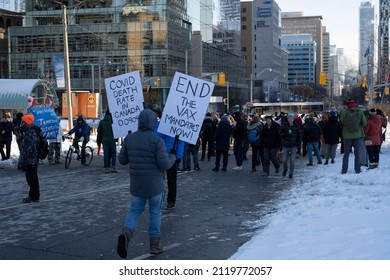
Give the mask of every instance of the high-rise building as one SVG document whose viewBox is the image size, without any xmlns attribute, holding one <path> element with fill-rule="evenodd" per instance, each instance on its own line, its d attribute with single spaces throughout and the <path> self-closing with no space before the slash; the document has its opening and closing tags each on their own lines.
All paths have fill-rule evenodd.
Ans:
<svg viewBox="0 0 390 280">
<path fill-rule="evenodd" d="M 364 2 L 361 2 L 359 9 L 359 67 L 361 75 L 365 75 L 369 74 L 369 68 L 371 64 L 375 49 L 374 46 L 375 41 L 374 30 L 374 18 L 375 16 L 374 7 L 372 3 L 368 1 Z"/>
<path fill-rule="evenodd" d="M 389 51 L 389 32 L 390 10 L 390 0 L 379 0 L 379 15 L 378 38 L 378 77 L 377 82 L 380 84 L 387 82 L 387 77 L 390 72 L 389 59 L 390 52 Z"/>
<path fill-rule="evenodd" d="M 289 88 L 293 88 L 294 85 L 307 84 L 314 84 L 315 80 L 316 56 L 316 43 L 313 39 L 310 34 L 292 34 L 288 35 L 282 35 L 281 39 L 282 45 L 288 52 L 288 80 Z"/>
<path fill-rule="evenodd" d="M 285 13 L 282 13 L 282 28 L 281 32 L 283 35 L 292 34 L 310 34 L 315 42 L 317 47 L 316 52 L 316 76 L 315 85 L 319 85 L 319 78 L 320 74 L 323 70 L 323 39 L 322 16 L 304 16 L 302 12 L 289 12 Z"/>
<path fill-rule="evenodd" d="M 72 0 L 37 0 L 26 2 L 26 23 L 24 27 L 13 28 L 10 33 L 10 60 L 11 78 L 27 79 L 38 78 L 50 80 L 55 85 L 56 81 L 53 70 L 53 56 L 64 54 L 64 35 L 62 9 L 64 4 L 67 8 L 69 61 L 71 86 L 72 91 L 101 92 L 105 103 L 105 92 L 104 79 L 113 76 L 133 71 L 139 71 L 142 77 L 144 87 L 151 84 L 153 96 L 160 99 L 158 103 L 163 106 L 169 91 L 172 79 L 176 71 L 185 72 L 187 67 L 191 68 L 192 64 L 188 54 L 193 51 L 192 38 L 193 26 L 187 11 L 187 1 L 121 0 L 90 0 L 86 1 Z M 231 58 L 236 62 L 238 57 L 218 48 L 213 48 L 214 52 L 223 52 L 224 59 L 205 59 L 201 57 L 204 67 L 227 70 L 232 69 L 224 66 L 231 64 Z M 235 89 L 243 76 L 236 71 L 234 75 L 226 74 L 230 87 L 231 95 L 236 94 Z M 244 69 L 243 65 L 234 63 L 235 70 Z M 58 93 L 63 93 L 65 89 L 55 86 Z M 208 48 L 202 48 L 206 50 L 202 54 L 206 56 Z M 200 69 L 201 73 L 205 73 L 204 69 Z"/>
<path fill-rule="evenodd" d="M 1 0 L 0 3 L 0 9 L 2 9 L 15 12 L 24 12 L 25 10 L 25 0 Z"/>
</svg>

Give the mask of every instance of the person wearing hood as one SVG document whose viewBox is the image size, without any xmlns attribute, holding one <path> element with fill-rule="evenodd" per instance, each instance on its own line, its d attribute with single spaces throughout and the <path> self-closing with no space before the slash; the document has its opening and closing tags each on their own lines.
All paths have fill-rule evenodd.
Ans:
<svg viewBox="0 0 390 280">
<path fill-rule="evenodd" d="M 249 134 L 251 130 L 252 132 L 253 130 L 253 136 L 255 132 L 256 134 L 257 138 L 255 142 L 251 143 L 249 143 L 252 149 L 252 172 L 257 172 L 256 168 L 257 162 L 258 162 L 260 158 L 264 168 L 264 153 L 263 149 L 261 152 L 262 146 L 261 148 L 262 143 L 261 134 L 263 129 L 263 125 L 258 115 L 254 115 L 252 119 L 247 125 L 247 130 Z"/>
<path fill-rule="evenodd" d="M 73 140 L 73 145 L 77 151 L 79 149 L 78 142 L 82 142 L 81 153 L 81 165 L 85 165 L 86 161 L 86 157 L 85 148 L 90 139 L 90 128 L 88 124 L 86 122 L 82 115 L 78 115 L 77 122 L 75 126 L 66 134 L 62 137 L 66 137 L 75 133 L 75 137 Z"/>
<path fill-rule="evenodd" d="M 126 216 L 122 233 L 118 236 L 117 252 L 121 258 L 127 258 L 128 246 L 129 242 L 135 231 L 138 223 L 138 219 L 145 209 L 146 201 L 149 205 L 149 211 L 150 217 L 148 234 L 150 238 L 150 254 L 158 254 L 164 251 L 160 241 L 160 229 L 165 186 L 164 181 L 165 171 L 175 165 L 176 159 L 176 154 L 168 154 L 165 144 L 162 138 L 154 134 L 157 118 L 154 111 L 146 109 L 140 112 L 138 123 L 138 130 L 127 135 L 124 140 L 123 145 L 118 156 L 119 163 L 123 165 L 129 164 L 130 186 L 130 197 L 131 203 L 128 212 Z"/>
<path fill-rule="evenodd" d="M 103 151 L 104 173 L 117 173 L 116 166 L 116 143 L 113 132 L 112 125 L 112 118 L 111 114 L 109 110 L 107 110 L 104 118 L 99 123 L 97 130 L 97 144 L 103 144 Z"/>
<path fill-rule="evenodd" d="M 324 164 L 326 165 L 329 163 L 329 159 L 331 159 L 331 164 L 335 163 L 335 160 L 337 147 L 340 142 L 340 140 L 342 136 L 342 128 L 341 124 L 338 119 L 337 113 L 336 112 L 332 110 L 329 114 L 329 120 L 323 124 L 323 129 L 322 131 L 326 148 L 325 157 L 326 160 Z"/>
<path fill-rule="evenodd" d="M 31 114 L 27 114 L 22 117 L 21 127 L 24 131 L 24 135 L 22 140 L 20 154 L 20 161 L 25 171 L 26 180 L 30 188 L 28 197 L 23 199 L 23 203 L 39 202 L 40 196 L 40 188 L 38 176 L 38 172 L 37 172 L 39 163 L 38 150 L 38 146 L 40 142 L 40 137 L 43 137 L 41 129 L 37 126 L 33 124 L 34 122 L 34 116 Z"/>
<path fill-rule="evenodd" d="M 207 113 L 203 121 L 201 128 L 201 138 L 202 148 L 201 161 L 205 160 L 206 151 L 206 147 L 208 147 L 207 158 L 209 162 L 214 151 L 213 149 L 214 147 L 214 139 L 216 128 L 216 123 L 213 118 L 211 113 Z"/>
<path fill-rule="evenodd" d="M 236 123 L 234 129 L 233 128 L 234 148 L 234 154 L 236 162 L 236 166 L 231 169 L 235 171 L 244 169 L 243 168 L 242 166 L 243 162 L 244 142 L 246 138 L 246 125 L 245 121 L 241 118 L 241 113 L 237 111 L 233 113 L 233 117 Z"/>
<path fill-rule="evenodd" d="M 378 167 L 381 141 L 381 137 L 382 123 L 381 116 L 376 114 L 376 110 L 373 108 L 369 110 L 369 117 L 366 126 L 364 127 L 365 137 L 364 138 L 368 156 L 369 160 L 369 169 L 373 169 Z"/>
<path fill-rule="evenodd" d="M 220 169 L 220 166 L 221 154 L 223 158 L 222 161 L 222 167 L 221 171 L 227 172 L 228 158 L 228 154 L 230 146 L 230 138 L 232 131 L 232 129 L 228 116 L 224 115 L 223 114 L 216 130 L 215 136 L 216 146 L 216 158 L 214 170 L 213 168 L 212 171 L 217 171 L 217 173 Z"/>
<path fill-rule="evenodd" d="M 10 114 L 6 114 L 1 118 L 0 125 L 0 147 L 1 159 L 2 161 L 10 159 L 11 152 L 12 132 L 12 125 L 11 118 Z M 5 148 L 6 153 L 5 151 L 4 153 L 4 146 Z"/>
</svg>

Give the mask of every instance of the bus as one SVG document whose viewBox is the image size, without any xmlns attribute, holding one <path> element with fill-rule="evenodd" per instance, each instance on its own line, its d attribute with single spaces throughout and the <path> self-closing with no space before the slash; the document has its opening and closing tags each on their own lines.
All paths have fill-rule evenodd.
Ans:
<svg viewBox="0 0 390 280">
<path fill-rule="evenodd" d="M 252 109 L 252 113 L 260 115 L 260 116 L 265 115 L 274 115 L 275 113 L 279 114 L 281 112 L 289 113 L 290 112 L 297 114 L 312 112 L 324 112 L 324 104 L 321 102 L 279 102 L 277 103 L 253 103 Z"/>
</svg>

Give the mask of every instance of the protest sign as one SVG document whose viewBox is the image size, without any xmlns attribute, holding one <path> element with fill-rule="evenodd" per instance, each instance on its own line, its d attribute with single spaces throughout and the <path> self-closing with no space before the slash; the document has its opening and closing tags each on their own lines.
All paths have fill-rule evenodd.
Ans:
<svg viewBox="0 0 390 280">
<path fill-rule="evenodd" d="M 55 140 L 57 137 L 59 130 L 59 119 L 54 110 L 53 107 L 49 106 L 51 107 L 40 108 L 42 107 L 31 107 L 29 108 L 29 112 L 34 115 L 34 124 L 42 129 L 43 136 L 47 139 L 50 140 Z"/>
<path fill-rule="evenodd" d="M 105 79 L 105 84 L 109 108 L 112 116 L 113 124 L 112 124 L 114 136 L 116 138 L 127 136 L 129 130 L 133 132 L 138 130 L 138 120 L 139 114 L 143 109 L 143 90 L 140 76 L 138 71 L 112 77 Z"/>
<path fill-rule="evenodd" d="M 164 110 L 159 125 L 158 132 L 164 134 L 174 137 L 178 134 L 180 139 L 191 144 L 196 144 L 197 139 L 200 132 L 201 127 L 214 87 L 214 83 L 209 82 L 180 73 L 176 72 L 172 83 Z"/>
</svg>

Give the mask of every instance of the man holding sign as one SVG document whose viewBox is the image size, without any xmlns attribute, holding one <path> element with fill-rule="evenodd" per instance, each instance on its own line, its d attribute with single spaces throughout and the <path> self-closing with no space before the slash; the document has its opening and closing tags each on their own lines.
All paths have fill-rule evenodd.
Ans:
<svg viewBox="0 0 390 280">
<path fill-rule="evenodd" d="M 183 155 L 184 145 L 183 141 L 192 144 L 196 144 L 210 99 L 215 84 L 177 72 L 176 72 L 172 83 L 166 104 L 158 126 L 157 132 L 164 138 L 168 151 L 173 149 L 177 153 L 177 157 L 181 159 Z M 167 171 L 168 183 L 167 210 L 174 208 L 176 200 L 177 174 L 176 166 Z"/>
</svg>

